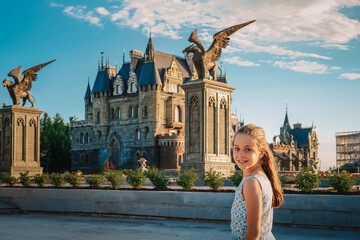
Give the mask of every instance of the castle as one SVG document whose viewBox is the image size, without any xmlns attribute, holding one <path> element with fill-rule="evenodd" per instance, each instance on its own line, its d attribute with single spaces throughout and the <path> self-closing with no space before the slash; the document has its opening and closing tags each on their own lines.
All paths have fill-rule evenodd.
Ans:
<svg viewBox="0 0 360 240">
<path fill-rule="evenodd" d="M 196 71 L 190 58 L 183 58 L 155 50 L 151 35 L 144 54 L 137 50 L 130 50 L 130 62 L 124 61 L 119 71 L 114 67 L 110 66 L 108 61 L 104 65 L 103 57 L 98 68 L 98 72 L 92 88 L 88 85 L 84 99 L 85 105 L 85 120 L 77 121 L 71 121 L 72 137 L 72 171 L 80 170 L 85 173 L 98 172 L 102 167 L 113 168 L 134 168 L 138 166 L 137 159 L 144 158 L 148 160 L 148 165 L 155 166 L 161 169 L 179 170 L 184 160 L 185 146 L 185 92 L 181 85 L 186 82 L 196 79 Z M 239 124 L 236 118 L 229 113 L 230 98 L 223 104 L 227 105 L 224 117 L 212 120 L 216 125 L 220 120 L 222 125 L 227 124 L 230 133 L 223 136 L 228 147 L 230 140 Z M 212 96 L 211 107 L 221 101 L 217 99 L 216 94 Z M 221 138 L 224 131 L 216 128 Z M 214 139 L 212 145 L 218 148 L 217 143 Z M 218 83 L 227 85 L 225 76 L 223 77 L 224 83 Z M 201 141 L 194 139 L 201 144 L 205 144 Z M 201 145 L 200 149 L 207 149 Z M 228 149 L 225 156 L 229 156 Z"/>
<path fill-rule="evenodd" d="M 319 145 L 315 126 L 304 128 L 301 123 L 294 124 L 292 129 L 291 127 L 286 109 L 285 119 L 283 125 L 280 129 L 280 135 L 274 136 L 273 141 L 270 145 L 274 155 L 277 166 L 277 171 L 300 171 L 302 167 L 309 167 L 313 169 L 311 170 L 317 171 L 319 167 L 318 148 Z"/>
</svg>

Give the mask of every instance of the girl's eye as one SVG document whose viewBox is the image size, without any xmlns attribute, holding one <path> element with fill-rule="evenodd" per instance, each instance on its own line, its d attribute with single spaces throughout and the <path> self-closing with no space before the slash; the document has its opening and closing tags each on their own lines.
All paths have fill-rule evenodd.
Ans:
<svg viewBox="0 0 360 240">
<path fill-rule="evenodd" d="M 246 152 L 250 152 L 252 150 L 250 148 L 246 148 L 245 150 Z"/>
<path fill-rule="evenodd" d="M 235 147 L 234 149 L 235 151 L 239 151 L 239 148 Z"/>
</svg>

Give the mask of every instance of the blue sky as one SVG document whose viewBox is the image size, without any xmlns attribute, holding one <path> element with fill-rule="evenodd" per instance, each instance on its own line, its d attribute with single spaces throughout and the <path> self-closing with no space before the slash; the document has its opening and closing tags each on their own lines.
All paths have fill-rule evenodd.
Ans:
<svg viewBox="0 0 360 240">
<path fill-rule="evenodd" d="M 130 60 L 128 53 L 131 49 L 145 50 L 150 28 L 156 50 L 182 56 L 182 50 L 189 45 L 187 38 L 195 28 L 199 28 L 199 35 L 206 48 L 210 46 L 213 34 L 224 28 L 254 19 L 257 21 L 232 35 L 228 48 L 224 51 L 219 63 L 226 72 L 229 85 L 234 87 L 232 109 L 248 123 L 254 123 L 264 128 L 269 142 L 279 131 L 284 119 L 286 102 L 291 125 L 300 122 L 306 127 L 314 124 L 317 128 L 320 145 L 319 152 L 323 171 L 336 164 L 335 132 L 360 131 L 360 64 L 360 0 L 314 0 L 300 1 L 278 0 L 268 1 L 260 0 L 254 1 L 232 0 L 214 1 L 148 0 L 102 1 L 98 0 L 30 1 L 2 1 L 1 14 L 3 20 L 0 24 L 0 78 L 4 79 L 9 71 L 18 66 L 23 65 L 22 71 L 33 66 L 54 59 L 58 59 L 40 71 L 31 91 L 36 99 L 35 107 L 47 112 L 53 117 L 57 112 L 67 121 L 70 116 L 76 116 L 80 119 L 84 119 L 84 106 L 83 101 L 88 79 L 93 84 L 97 71 L 98 60 L 102 51 L 110 58 L 110 64 L 121 66 L 123 50 L 126 54 L 126 61 Z M 5 88 L 0 88 L 0 101 L 11 105 L 11 100 Z"/>
</svg>

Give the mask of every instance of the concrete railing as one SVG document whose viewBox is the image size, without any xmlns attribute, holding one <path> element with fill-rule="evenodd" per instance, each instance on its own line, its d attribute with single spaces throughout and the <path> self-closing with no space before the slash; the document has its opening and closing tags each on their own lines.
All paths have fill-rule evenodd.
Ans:
<svg viewBox="0 0 360 240">
<path fill-rule="evenodd" d="M 89 213 L 112 214 L 178 218 L 200 219 L 229 221 L 232 202 L 234 197 L 234 193 L 193 192 L 159 191 L 142 191 L 122 190 L 116 191 L 112 190 L 68 189 L 12 188 L 0 188 L 0 201 L 17 206 L 20 210 L 33 211 Z M 274 209 L 274 223 L 282 224 L 315 226 L 360 228 L 360 196 L 330 195 L 285 195 L 285 203 L 278 209 Z"/>
</svg>

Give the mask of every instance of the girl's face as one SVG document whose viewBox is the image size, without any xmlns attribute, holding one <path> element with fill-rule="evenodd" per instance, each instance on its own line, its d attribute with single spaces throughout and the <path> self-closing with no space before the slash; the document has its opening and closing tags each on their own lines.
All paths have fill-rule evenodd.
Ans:
<svg viewBox="0 0 360 240">
<path fill-rule="evenodd" d="M 233 152 L 233 157 L 237 165 L 241 170 L 245 171 L 254 170 L 258 168 L 256 167 L 261 167 L 259 159 L 260 155 L 262 155 L 259 151 L 259 150 L 256 144 L 256 139 L 248 135 L 244 134 L 237 134 L 235 137 L 234 141 Z"/>
</svg>

